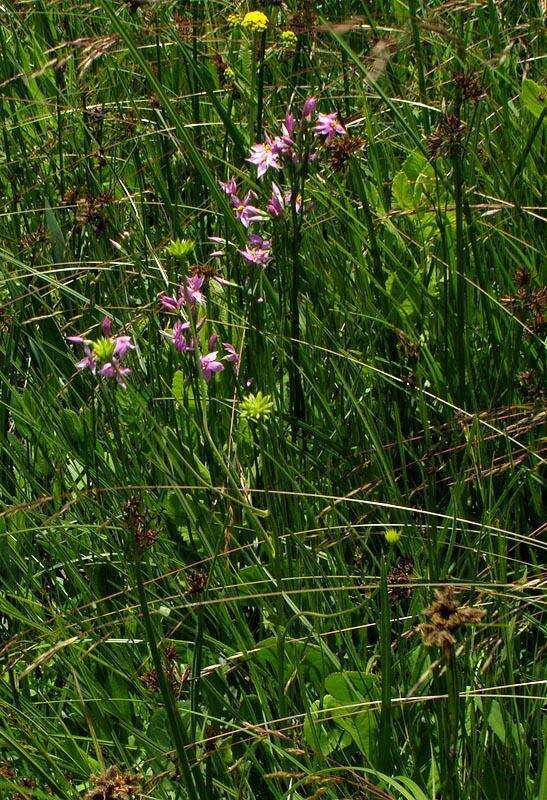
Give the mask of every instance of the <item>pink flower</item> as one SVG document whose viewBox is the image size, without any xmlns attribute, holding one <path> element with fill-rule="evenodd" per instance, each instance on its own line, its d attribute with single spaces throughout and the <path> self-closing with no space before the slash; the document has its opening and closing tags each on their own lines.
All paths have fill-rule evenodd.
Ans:
<svg viewBox="0 0 547 800">
<path fill-rule="evenodd" d="M 281 216 L 284 212 L 285 208 L 291 204 L 292 193 L 290 189 L 282 193 L 278 186 L 272 181 L 272 194 L 268 202 L 267 209 L 271 216 L 275 218 Z M 298 214 L 302 208 L 301 196 L 297 195 L 295 199 L 295 209 Z"/>
<path fill-rule="evenodd" d="M 241 221 L 244 227 L 248 228 L 251 223 L 257 221 L 262 221 L 264 218 L 263 212 L 259 209 L 251 204 L 251 200 L 257 199 L 255 193 L 250 190 L 243 199 L 239 199 L 236 195 L 232 195 L 231 200 L 232 204 L 234 207 L 236 218 Z"/>
<path fill-rule="evenodd" d="M 130 350 L 136 349 L 129 335 L 111 336 L 111 321 L 105 317 L 102 322 L 101 328 L 104 335 L 94 342 L 81 336 L 70 336 L 66 339 L 73 344 L 84 344 L 84 358 L 77 362 L 75 367 L 79 370 L 88 368 L 94 376 L 98 371 L 100 376 L 105 378 L 114 377 L 122 387 L 126 389 L 125 377 L 131 373 L 131 369 L 121 366 L 121 362 Z"/>
<path fill-rule="evenodd" d="M 210 381 L 213 374 L 224 370 L 224 366 L 221 362 L 217 360 L 218 351 L 213 351 L 205 355 L 200 357 L 200 362 L 203 375 L 206 381 Z"/>
<path fill-rule="evenodd" d="M 186 285 L 184 290 L 186 301 L 192 304 L 197 304 L 202 305 L 205 303 L 206 299 L 200 290 L 204 282 L 204 277 L 200 275 L 195 275 L 187 277 L 186 281 Z"/>
<path fill-rule="evenodd" d="M 163 294 L 159 298 L 160 302 L 165 310 L 171 312 L 177 312 L 181 308 L 184 303 L 183 299 L 181 297 L 177 298 Z"/>
<path fill-rule="evenodd" d="M 278 139 L 272 140 L 266 133 L 265 142 L 253 145 L 251 149 L 251 154 L 247 161 L 257 166 L 257 175 L 259 179 L 269 168 L 280 169 L 282 166 L 279 160 L 280 151 Z"/>
<path fill-rule="evenodd" d="M 97 362 L 95 358 L 91 349 L 87 345 L 84 349 L 85 356 L 83 359 L 76 363 L 76 368 L 80 370 L 82 369 L 89 368 L 92 374 L 96 374 L 97 366 Z M 71 341 L 75 339 L 82 338 L 80 337 L 66 337 Z"/>
<path fill-rule="evenodd" d="M 240 357 L 233 345 L 227 342 L 223 342 L 223 346 L 226 352 L 224 359 L 225 361 L 233 363 L 236 374 L 239 372 Z"/>
<path fill-rule="evenodd" d="M 122 367 L 117 359 L 113 358 L 110 362 L 105 363 L 101 369 L 99 374 L 103 377 L 111 377 L 115 378 L 117 383 L 126 390 L 127 386 L 125 379 L 131 373 L 131 369 L 126 367 Z"/>
<path fill-rule="evenodd" d="M 122 335 L 124 336 L 118 336 L 114 338 L 115 347 L 113 355 L 119 359 L 123 359 L 129 350 L 135 349 L 135 346 L 132 342 L 130 336 Z"/>
<path fill-rule="evenodd" d="M 256 234 L 250 234 L 247 244 L 244 250 L 240 250 L 238 251 L 247 261 L 265 267 L 272 261 L 271 250 L 271 242 L 265 240 L 260 236 Z"/>
<path fill-rule="evenodd" d="M 193 343 L 186 340 L 185 334 L 190 328 L 190 323 L 178 321 L 174 323 L 171 339 L 176 350 L 180 352 L 192 351 L 194 348 Z"/>
<path fill-rule="evenodd" d="M 283 136 L 290 138 L 294 132 L 296 125 L 296 120 L 294 116 L 289 112 L 287 112 L 282 127 L 283 132 Z"/>
<path fill-rule="evenodd" d="M 317 99 L 313 96 L 310 96 L 304 103 L 302 111 L 302 119 L 307 122 L 310 122 L 313 114 L 315 111 L 317 103 Z"/>
<path fill-rule="evenodd" d="M 202 306 L 206 301 L 205 295 L 201 292 L 201 288 L 204 282 L 204 277 L 199 275 L 194 275 L 186 278 L 186 282 L 184 286 L 179 287 L 179 297 L 169 296 L 164 294 L 160 295 L 159 299 L 165 310 L 172 313 L 176 313 L 187 304 L 193 305 L 197 304 Z"/>
<path fill-rule="evenodd" d="M 346 133 L 346 129 L 340 122 L 336 113 L 325 114 L 319 113 L 318 112 L 316 124 L 313 131 L 319 136 L 326 136 L 325 143 L 328 144 L 338 135 L 342 135 Z"/>
<path fill-rule="evenodd" d="M 282 215 L 285 207 L 285 201 L 280 189 L 276 183 L 272 181 L 272 194 L 267 205 L 267 212 L 273 217 L 278 217 Z"/>
<path fill-rule="evenodd" d="M 236 178 L 232 178 L 225 182 L 219 181 L 219 184 L 222 190 L 228 195 L 236 195 L 238 190 Z"/>
</svg>

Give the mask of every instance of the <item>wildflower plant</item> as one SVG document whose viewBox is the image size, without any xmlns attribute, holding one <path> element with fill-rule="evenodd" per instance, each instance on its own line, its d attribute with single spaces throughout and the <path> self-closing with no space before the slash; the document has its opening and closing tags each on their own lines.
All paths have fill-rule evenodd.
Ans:
<svg viewBox="0 0 547 800">
<path fill-rule="evenodd" d="M 223 800 L 227 798 L 391 798 L 461 800 L 538 800 L 547 794 L 544 751 L 543 511 L 545 286 L 542 188 L 546 113 L 539 3 L 267 2 L 227 4 L 100 0 L 68 8 L 50 0 L 2 5 L 2 137 L 0 223 L 0 798 Z"/>
<path fill-rule="evenodd" d="M 131 374 L 131 369 L 122 363 L 129 352 L 136 349 L 130 336 L 126 335 L 112 336 L 112 328 L 110 318 L 104 317 L 101 326 L 102 336 L 95 340 L 88 339 L 83 336 L 77 335 L 67 336 L 67 341 L 74 345 L 82 345 L 84 349 L 84 358 L 75 364 L 78 370 L 89 369 L 93 375 L 98 375 L 103 378 L 113 378 L 123 388 L 127 388 L 126 378 Z"/>
</svg>

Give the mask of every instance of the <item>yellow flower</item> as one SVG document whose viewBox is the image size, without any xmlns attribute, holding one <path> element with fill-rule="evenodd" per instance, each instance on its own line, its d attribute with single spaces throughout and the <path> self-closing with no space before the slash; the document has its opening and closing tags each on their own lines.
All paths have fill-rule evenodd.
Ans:
<svg viewBox="0 0 547 800">
<path fill-rule="evenodd" d="M 284 48 L 291 49 L 295 47 L 297 43 L 297 37 L 295 33 L 291 30 L 284 30 L 280 36 L 280 40 L 281 44 Z"/>
<path fill-rule="evenodd" d="M 230 13 L 227 17 L 227 21 L 230 26 L 234 27 L 240 24 L 241 20 L 239 14 L 235 13 Z"/>
<path fill-rule="evenodd" d="M 394 544 L 398 542 L 401 538 L 401 533 L 393 528 L 389 528 L 385 530 L 385 537 L 386 541 L 390 544 Z"/>
<path fill-rule="evenodd" d="M 253 31 L 260 32 L 266 29 L 268 25 L 268 17 L 263 13 L 259 11 L 252 11 L 247 13 L 246 13 L 241 22 L 242 27 Z"/>
</svg>

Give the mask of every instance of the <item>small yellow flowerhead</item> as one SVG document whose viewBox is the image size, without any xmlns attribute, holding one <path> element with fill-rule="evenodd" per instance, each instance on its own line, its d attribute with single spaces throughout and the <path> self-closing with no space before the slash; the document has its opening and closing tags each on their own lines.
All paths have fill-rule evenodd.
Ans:
<svg viewBox="0 0 547 800">
<path fill-rule="evenodd" d="M 195 248 L 195 242 L 190 239 L 182 239 L 171 240 L 166 247 L 167 253 L 173 257 L 182 258 L 189 254 Z"/>
<path fill-rule="evenodd" d="M 385 530 L 384 536 L 386 540 L 390 545 L 395 544 L 399 542 L 401 538 L 401 533 L 393 528 L 389 528 Z"/>
<path fill-rule="evenodd" d="M 241 22 L 241 17 L 236 13 L 230 13 L 227 17 L 227 21 L 230 27 L 234 27 L 238 26 Z"/>
<path fill-rule="evenodd" d="M 291 30 L 284 30 L 280 35 L 280 42 L 283 48 L 292 49 L 296 46 L 297 42 L 297 35 Z"/>
<path fill-rule="evenodd" d="M 257 11 L 253 11 L 246 13 L 241 22 L 241 26 L 246 29 L 257 32 L 260 32 L 266 30 L 269 21 L 267 16 L 263 12 Z"/>
<path fill-rule="evenodd" d="M 255 394 L 251 393 L 241 401 L 240 408 L 240 413 L 243 418 L 250 419 L 257 421 L 266 419 L 271 415 L 274 405 L 270 395 L 264 395 L 260 390 Z"/>
<path fill-rule="evenodd" d="M 95 358 L 100 362 L 106 362 L 110 361 L 113 355 L 115 347 L 115 343 L 111 338 L 101 337 L 94 342 L 92 347 Z"/>
</svg>

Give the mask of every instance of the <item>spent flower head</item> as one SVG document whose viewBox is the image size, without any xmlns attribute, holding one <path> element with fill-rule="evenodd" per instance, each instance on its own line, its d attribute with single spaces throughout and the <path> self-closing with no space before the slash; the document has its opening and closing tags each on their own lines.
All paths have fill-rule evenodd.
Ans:
<svg viewBox="0 0 547 800">
<path fill-rule="evenodd" d="M 250 419 L 256 421 L 266 420 L 270 417 L 274 407 L 274 404 L 270 395 L 265 395 L 259 390 L 256 394 L 250 393 L 241 401 L 239 409 L 241 416 L 246 419 Z"/>
<path fill-rule="evenodd" d="M 424 643 L 428 646 L 450 647 L 454 645 L 456 641 L 454 634 L 460 628 L 480 623 L 486 614 L 485 610 L 480 608 L 467 606 L 460 606 L 456 600 L 456 592 L 453 587 L 448 586 L 435 590 L 435 600 L 429 607 L 424 610 L 423 614 L 429 618 L 429 622 L 420 623 L 416 629 L 421 635 Z"/>
</svg>

